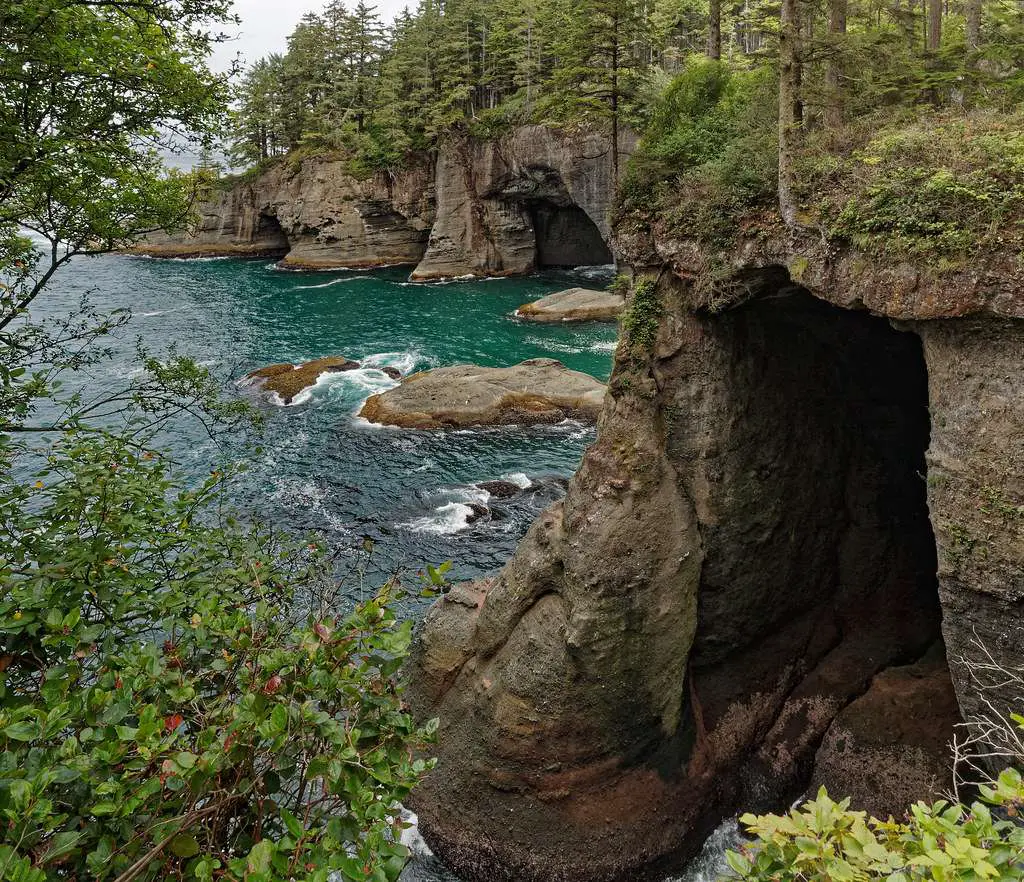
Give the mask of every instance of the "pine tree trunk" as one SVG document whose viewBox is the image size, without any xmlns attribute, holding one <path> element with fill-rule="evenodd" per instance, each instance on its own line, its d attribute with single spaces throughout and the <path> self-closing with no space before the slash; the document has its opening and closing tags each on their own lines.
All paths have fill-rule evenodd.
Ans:
<svg viewBox="0 0 1024 882">
<path fill-rule="evenodd" d="M 779 166 L 778 191 L 780 212 L 784 222 L 791 226 L 795 224 L 797 212 L 793 190 L 793 173 L 794 155 L 802 124 L 802 106 L 800 98 L 801 73 L 800 64 L 800 41 L 801 17 L 800 0 L 782 0 L 779 42 L 780 66 L 779 101 Z"/>
<path fill-rule="evenodd" d="M 841 86 L 841 77 L 843 62 L 842 53 L 842 37 L 847 31 L 847 0 L 829 0 L 829 10 L 828 29 L 832 42 L 832 54 L 826 70 L 826 81 L 828 100 L 826 111 L 826 125 L 833 130 L 841 127 L 843 120 L 843 102 Z"/>
<path fill-rule="evenodd" d="M 619 58 L 620 46 L 618 17 L 614 21 L 613 45 L 611 54 L 612 66 L 611 97 L 612 121 L 612 140 L 613 180 L 617 183 L 619 179 Z"/>
<path fill-rule="evenodd" d="M 966 20 L 966 39 L 968 50 L 975 51 L 980 48 L 981 43 L 980 38 L 982 11 L 982 4 L 981 0 L 967 0 L 965 12 Z"/>
<path fill-rule="evenodd" d="M 721 0 L 709 0 L 709 18 L 707 44 L 706 55 L 712 59 L 720 59 L 721 55 Z"/>
<path fill-rule="evenodd" d="M 932 51 L 937 51 L 941 43 L 942 13 L 942 0 L 928 0 L 928 19 L 927 48 Z"/>
</svg>

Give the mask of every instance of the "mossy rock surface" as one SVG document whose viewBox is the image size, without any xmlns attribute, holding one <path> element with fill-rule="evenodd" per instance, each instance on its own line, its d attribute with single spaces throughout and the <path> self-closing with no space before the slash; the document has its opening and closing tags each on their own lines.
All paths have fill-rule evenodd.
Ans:
<svg viewBox="0 0 1024 882">
<path fill-rule="evenodd" d="M 361 364 L 341 356 L 329 356 L 296 365 L 291 363 L 279 363 L 256 370 L 248 374 L 247 378 L 259 382 L 262 389 L 280 397 L 284 404 L 289 404 L 303 390 L 315 384 L 322 374 L 354 370 L 361 368 Z"/>
</svg>

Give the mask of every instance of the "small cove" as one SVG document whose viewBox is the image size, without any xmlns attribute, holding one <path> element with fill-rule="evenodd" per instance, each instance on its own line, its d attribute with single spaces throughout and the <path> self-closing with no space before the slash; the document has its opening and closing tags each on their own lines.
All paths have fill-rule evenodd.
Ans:
<svg viewBox="0 0 1024 882">
<path fill-rule="evenodd" d="M 161 358 L 173 352 L 195 358 L 221 381 L 227 394 L 247 396 L 263 418 L 260 428 L 227 432 L 212 441 L 196 423 L 184 418 L 169 427 L 163 437 L 182 477 L 192 482 L 227 462 L 243 462 L 247 468 L 231 487 L 231 503 L 243 514 L 300 534 L 318 530 L 340 561 L 339 571 L 351 574 L 346 587 L 353 598 L 394 572 L 452 560 L 454 578 L 471 578 L 502 566 L 537 513 L 561 496 L 595 430 L 570 421 L 556 426 L 421 432 L 371 426 L 355 416 L 364 398 L 395 384 L 379 368 L 392 366 L 404 373 L 463 362 L 497 367 L 536 357 L 556 357 L 569 367 L 607 380 L 616 337 L 614 324 L 527 325 L 510 316 L 518 305 L 571 285 L 605 286 L 611 278 L 611 267 L 547 273 L 519 279 L 460 280 L 433 284 L 410 284 L 407 268 L 306 273 L 280 271 L 270 261 L 229 259 L 161 260 L 111 255 L 74 260 L 32 311 L 35 318 L 67 316 L 86 295 L 97 310 L 130 309 L 134 318 L 110 341 L 111 357 L 74 378 L 92 396 L 120 387 L 139 367 L 138 348 Z M 280 407 L 235 382 L 250 370 L 280 361 L 299 362 L 327 355 L 344 355 L 362 363 L 363 370 L 325 376 L 290 406 Z M 508 500 L 491 500 L 475 483 L 503 478 L 524 486 L 523 492 Z M 469 502 L 488 504 L 494 517 L 471 524 L 464 523 Z M 363 548 L 367 537 L 375 543 L 368 566 Z"/>
</svg>

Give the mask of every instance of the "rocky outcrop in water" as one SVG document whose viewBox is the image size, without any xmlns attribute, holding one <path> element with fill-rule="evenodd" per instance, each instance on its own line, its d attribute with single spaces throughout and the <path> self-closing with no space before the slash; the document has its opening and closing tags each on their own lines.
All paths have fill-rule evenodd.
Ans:
<svg viewBox="0 0 1024 882">
<path fill-rule="evenodd" d="M 280 257 L 282 266 L 297 269 L 415 265 L 414 278 L 426 280 L 471 275 L 513 275 L 527 273 L 539 267 L 604 264 L 612 262 L 608 217 L 615 188 L 610 143 L 600 134 L 563 133 L 542 126 L 527 126 L 497 140 L 456 139 L 442 146 L 436 154 L 413 158 L 405 170 L 357 180 L 342 159 L 311 157 L 298 162 L 282 160 L 258 174 L 222 184 L 200 207 L 197 228 L 183 233 L 151 235 L 133 251 L 166 258 L 229 255 Z M 623 163 L 633 141 L 623 136 Z"/>
<path fill-rule="evenodd" d="M 962 714 L 970 720 L 986 697 L 1004 714 L 1024 699 L 983 665 L 1024 668 L 1024 293 L 962 274 L 945 290 L 923 270 L 903 289 L 891 282 L 912 275 L 843 255 L 818 264 L 815 251 L 768 254 L 768 239 L 738 254 L 736 276 L 724 292 L 699 285 L 701 258 L 684 243 L 636 238 L 630 256 L 654 285 L 654 296 L 626 304 L 631 327 L 656 329 L 621 341 L 598 433 L 565 497 L 536 522 L 510 562 L 495 578 L 456 589 L 435 605 L 426 619 L 411 672 L 411 700 L 420 714 L 440 717 L 439 765 L 413 796 L 423 832 L 438 854 L 467 880 L 625 880 L 672 865 L 693 850 L 718 821 L 739 809 L 781 809 L 813 780 L 841 794 L 855 763 L 870 758 L 857 797 L 882 809 L 894 798 L 928 797 L 936 793 L 936 750 Z M 902 725 L 893 703 L 903 693 L 928 702 L 927 734 Z M 943 636 L 946 649 L 924 674 L 915 666 Z"/>
<path fill-rule="evenodd" d="M 314 385 L 321 375 L 361 369 L 361 364 L 341 356 L 330 356 L 295 365 L 291 363 L 279 363 L 255 370 L 246 375 L 246 380 L 256 383 L 262 391 L 276 395 L 284 405 L 290 404 L 301 391 Z"/>
<path fill-rule="evenodd" d="M 521 305 L 516 312 L 516 316 L 524 320 L 544 323 L 574 321 L 615 321 L 623 309 L 624 296 L 608 291 L 602 291 L 580 288 L 573 288 L 551 294 L 532 302 Z"/>
<path fill-rule="evenodd" d="M 408 376 L 397 388 L 369 397 L 359 415 L 373 423 L 420 429 L 518 424 L 531 425 L 557 423 L 569 418 L 593 421 L 600 410 L 606 387 L 588 374 L 570 370 L 557 360 L 540 358 L 528 360 L 508 368 L 489 368 L 467 365 L 440 368 Z"/>
</svg>

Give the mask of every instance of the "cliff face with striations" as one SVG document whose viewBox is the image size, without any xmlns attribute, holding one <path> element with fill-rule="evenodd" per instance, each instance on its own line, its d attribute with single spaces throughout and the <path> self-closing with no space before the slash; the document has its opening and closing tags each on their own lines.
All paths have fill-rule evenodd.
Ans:
<svg viewBox="0 0 1024 882">
<path fill-rule="evenodd" d="M 597 134 L 570 134 L 530 125 L 494 141 L 463 139 L 445 144 L 435 156 L 422 156 L 401 174 L 380 173 L 363 182 L 350 176 L 343 161 L 312 157 L 297 164 L 281 161 L 257 177 L 218 191 L 200 207 L 200 221 L 193 231 L 151 236 L 135 250 L 153 256 L 254 255 L 280 257 L 283 266 L 299 269 L 377 266 L 395 264 L 416 265 L 414 279 L 432 279 L 470 275 L 512 275 L 528 273 L 542 266 L 606 264 L 612 262 L 608 216 L 615 189 L 611 148 L 606 138 Z"/>
<path fill-rule="evenodd" d="M 426 160 L 397 175 L 378 174 L 362 182 L 349 175 L 342 161 L 311 157 L 296 165 L 280 162 L 251 181 L 245 180 L 215 192 L 210 200 L 199 206 L 200 221 L 194 231 L 152 236 L 136 250 L 156 256 L 257 255 L 282 258 L 282 265 L 300 270 L 346 266 L 357 267 L 415 263 L 421 257 L 434 216 L 432 165 Z"/>
<path fill-rule="evenodd" d="M 443 859 L 469 880 L 623 880 L 668 867 L 695 849 L 712 826 L 738 809 L 781 808 L 812 781 L 839 793 L 856 779 L 858 798 L 875 811 L 902 813 L 907 798 L 930 797 L 948 787 L 948 744 L 960 712 L 971 720 L 987 698 L 1002 712 L 1021 709 L 1019 689 L 984 689 L 986 654 L 1008 670 L 1024 668 L 1024 291 L 1002 276 L 965 270 L 939 278 L 918 267 L 882 267 L 858 254 L 819 250 L 816 243 L 756 234 L 736 253 L 732 284 L 704 291 L 701 255 L 663 229 L 624 232 L 618 245 L 646 283 L 633 295 L 597 435 L 564 499 L 539 518 L 509 564 L 492 580 L 456 587 L 435 605 L 425 623 L 411 673 L 413 702 L 420 714 L 440 716 L 439 765 L 414 795 L 422 830 Z"/>
<path fill-rule="evenodd" d="M 526 126 L 496 141 L 464 141 L 447 146 L 439 155 L 436 180 L 437 219 L 432 230 L 425 255 L 412 276 L 417 280 L 466 275 L 514 275 L 527 273 L 543 266 L 569 266 L 611 263 L 609 216 L 616 188 L 610 142 L 600 134 L 565 133 L 539 126 Z M 624 165 L 626 152 L 619 159 Z"/>
</svg>

